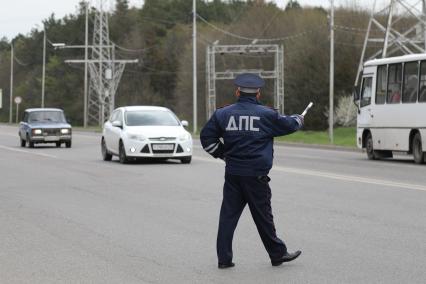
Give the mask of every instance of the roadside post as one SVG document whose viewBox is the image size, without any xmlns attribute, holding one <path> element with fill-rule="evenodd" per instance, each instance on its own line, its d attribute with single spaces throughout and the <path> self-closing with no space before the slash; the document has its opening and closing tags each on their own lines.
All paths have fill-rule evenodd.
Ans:
<svg viewBox="0 0 426 284">
<path fill-rule="evenodd" d="M 23 103 L 22 102 L 22 98 L 20 96 L 16 96 L 18 97 L 15 97 L 14 101 L 16 105 L 16 123 L 18 123 L 19 113 L 19 104 Z"/>
<path fill-rule="evenodd" d="M 2 109 L 2 100 L 3 96 L 2 89 L 0 89 L 0 109 Z"/>
</svg>

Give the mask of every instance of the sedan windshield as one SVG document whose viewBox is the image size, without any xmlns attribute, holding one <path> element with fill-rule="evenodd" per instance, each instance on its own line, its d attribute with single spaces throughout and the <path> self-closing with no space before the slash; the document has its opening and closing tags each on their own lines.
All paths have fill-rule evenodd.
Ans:
<svg viewBox="0 0 426 284">
<path fill-rule="evenodd" d="M 59 111 L 36 111 L 30 113 L 28 118 L 28 122 L 57 122 L 61 123 L 65 122 L 65 118 L 63 112 Z"/>
<path fill-rule="evenodd" d="M 125 116 L 126 125 L 131 126 L 176 126 L 180 125 L 180 124 L 176 117 L 172 113 L 168 111 L 156 110 L 146 110 L 142 111 L 126 111 Z"/>
</svg>

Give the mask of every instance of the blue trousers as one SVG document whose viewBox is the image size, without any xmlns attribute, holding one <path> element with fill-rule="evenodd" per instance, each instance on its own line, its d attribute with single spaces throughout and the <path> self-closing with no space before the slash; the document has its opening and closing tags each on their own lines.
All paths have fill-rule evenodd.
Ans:
<svg viewBox="0 0 426 284">
<path fill-rule="evenodd" d="M 233 257 L 232 242 L 235 229 L 246 204 L 248 204 L 250 211 L 264 246 L 272 261 L 281 258 L 287 251 L 286 246 L 282 240 L 277 237 L 271 207 L 271 190 L 268 184 L 270 180 L 268 176 L 238 176 L 229 174 L 225 174 L 225 181 L 223 191 L 223 199 L 221 208 L 218 234 L 217 239 L 217 253 L 219 263 L 227 263 L 231 262 Z"/>
</svg>

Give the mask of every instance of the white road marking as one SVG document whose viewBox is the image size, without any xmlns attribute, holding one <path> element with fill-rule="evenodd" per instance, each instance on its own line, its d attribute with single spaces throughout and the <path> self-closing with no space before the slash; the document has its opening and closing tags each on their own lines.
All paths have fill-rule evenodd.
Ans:
<svg viewBox="0 0 426 284">
<path fill-rule="evenodd" d="M 29 151 L 15 148 L 5 146 L 1 145 L 0 144 L 0 149 L 2 149 L 15 152 L 22 153 L 39 156 L 45 157 L 52 158 L 56 159 L 58 157 L 56 156 L 44 153 L 36 152 Z"/>
<path fill-rule="evenodd" d="M 13 137 L 19 138 L 19 135 L 17 134 L 4 133 L 0 133 L 0 135 L 8 136 Z"/>
<path fill-rule="evenodd" d="M 416 184 L 404 183 L 386 180 L 380 179 L 360 177 L 360 176 L 347 175 L 343 175 L 330 172 L 311 170 L 296 168 L 284 167 L 278 166 L 274 166 L 271 171 L 276 171 L 294 174 L 324 178 L 359 183 L 369 184 L 382 186 L 415 190 L 426 191 L 426 186 Z M 193 159 L 201 161 L 209 162 L 214 163 L 223 164 L 224 162 L 218 159 L 200 157 L 198 156 L 193 156 Z"/>
</svg>

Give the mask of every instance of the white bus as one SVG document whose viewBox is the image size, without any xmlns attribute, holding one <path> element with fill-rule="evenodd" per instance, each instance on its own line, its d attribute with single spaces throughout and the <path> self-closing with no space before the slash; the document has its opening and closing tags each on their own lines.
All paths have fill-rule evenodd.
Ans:
<svg viewBox="0 0 426 284">
<path fill-rule="evenodd" d="M 412 154 L 416 163 L 424 163 L 426 157 L 424 143 L 426 143 L 426 53 L 367 61 L 364 65 L 359 88 L 356 88 L 354 99 L 358 107 L 357 126 L 357 144 L 359 148 L 365 148 L 369 159 L 392 158 L 393 152 L 404 152 Z"/>
</svg>

